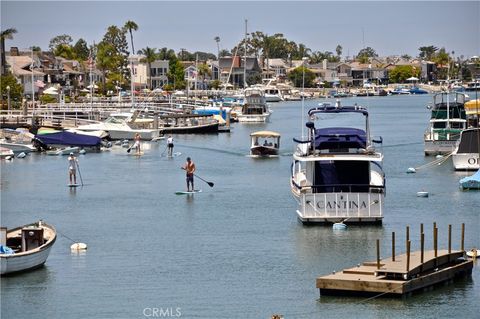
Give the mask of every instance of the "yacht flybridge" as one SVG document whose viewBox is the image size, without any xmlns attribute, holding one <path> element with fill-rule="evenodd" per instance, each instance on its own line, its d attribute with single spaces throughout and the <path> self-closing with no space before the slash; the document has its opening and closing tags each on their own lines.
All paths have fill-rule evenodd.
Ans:
<svg viewBox="0 0 480 319">
<path fill-rule="evenodd" d="M 342 107 L 338 101 L 334 107 L 325 103 L 316 108 L 310 109 L 308 113 L 310 119 L 315 119 L 323 115 L 348 114 L 358 119 L 358 114 L 363 117 L 361 128 L 347 127 L 316 127 L 314 122 L 307 122 L 308 138 L 300 140 L 294 139 L 298 144 L 294 153 L 291 176 L 291 190 L 298 204 L 297 214 L 299 219 L 305 223 L 329 223 L 333 222 L 362 223 L 382 223 L 385 192 L 385 177 L 382 169 L 383 155 L 375 150 L 373 143 L 382 143 L 381 138 L 372 141 L 370 134 L 368 116 L 368 111 L 360 106 L 350 106 Z"/>
</svg>

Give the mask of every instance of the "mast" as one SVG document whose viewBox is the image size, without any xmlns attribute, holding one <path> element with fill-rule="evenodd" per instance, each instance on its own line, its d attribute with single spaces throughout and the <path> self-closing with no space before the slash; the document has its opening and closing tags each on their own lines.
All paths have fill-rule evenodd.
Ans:
<svg viewBox="0 0 480 319">
<path fill-rule="evenodd" d="M 244 90 L 247 86 L 246 77 L 246 73 L 247 55 L 247 25 L 248 21 L 249 20 L 245 19 L 245 30 L 244 47 L 244 72 L 243 76 L 244 84 Z"/>
<path fill-rule="evenodd" d="M 34 60 L 33 53 L 34 49 L 35 48 L 31 47 L 31 60 L 32 58 L 31 67 L 31 76 L 32 88 L 32 114 L 33 114 L 35 110 L 35 106 L 34 102 L 35 100 L 34 83 Z"/>
<path fill-rule="evenodd" d="M 194 86 L 195 90 L 194 97 L 194 103 L 196 106 L 197 94 L 197 88 L 198 66 L 198 53 L 196 54 L 195 69 L 195 73 L 194 82 L 195 80 Z"/>
</svg>

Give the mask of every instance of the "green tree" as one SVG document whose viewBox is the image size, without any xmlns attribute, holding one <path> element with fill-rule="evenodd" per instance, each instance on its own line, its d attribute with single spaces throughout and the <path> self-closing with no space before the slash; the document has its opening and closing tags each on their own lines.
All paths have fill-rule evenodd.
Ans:
<svg viewBox="0 0 480 319">
<path fill-rule="evenodd" d="M 61 34 L 63 35 L 59 35 L 51 39 L 49 43 L 49 47 L 50 51 L 55 52 L 55 51 L 58 46 L 62 46 L 64 45 L 71 46 L 71 44 L 73 41 L 72 37 L 71 36 L 66 34 Z"/>
<path fill-rule="evenodd" d="M 392 69 L 389 73 L 389 81 L 392 83 L 404 83 L 408 78 L 413 77 L 418 77 L 420 72 L 420 71 L 415 69 L 413 66 L 409 65 L 399 65 Z"/>
<path fill-rule="evenodd" d="M 85 61 L 88 59 L 89 55 L 89 49 L 87 43 L 84 39 L 80 38 L 75 44 L 73 47 L 73 50 L 78 60 Z"/>
<path fill-rule="evenodd" d="M 337 55 L 338 58 L 339 56 L 339 61 L 342 54 L 343 49 L 341 45 L 337 45 L 335 50 Z"/>
<path fill-rule="evenodd" d="M 210 83 L 210 87 L 214 89 L 218 89 L 221 85 L 221 82 L 219 80 L 215 80 L 211 82 Z"/>
<path fill-rule="evenodd" d="M 167 75 L 168 78 L 170 83 L 173 84 L 173 89 L 184 89 L 185 87 L 185 82 L 184 78 L 185 72 L 183 64 L 177 59 L 175 58 L 176 59 L 171 59 L 169 63 L 169 71 Z"/>
<path fill-rule="evenodd" d="M 101 89 L 104 95 L 106 92 L 106 83 L 108 74 L 114 73 L 119 63 L 118 61 L 119 57 L 115 48 L 109 43 L 101 41 L 97 46 L 96 63 L 96 67 L 101 71 L 102 75 L 102 85 Z"/>
<path fill-rule="evenodd" d="M 229 54 L 231 53 L 227 50 L 225 49 L 221 49 L 223 50 L 220 50 L 219 55 L 219 57 L 223 57 L 231 55 Z"/>
<path fill-rule="evenodd" d="M 400 57 L 406 60 L 410 60 L 412 57 L 408 54 L 404 54 Z"/>
<path fill-rule="evenodd" d="M 53 52 L 55 56 L 60 56 L 67 59 L 76 59 L 77 57 L 76 55 L 73 47 L 69 45 L 65 44 L 59 44 L 54 48 Z"/>
<path fill-rule="evenodd" d="M 148 64 L 147 65 L 147 73 L 149 84 L 149 89 L 154 89 L 152 88 L 151 69 L 151 63 L 158 59 L 156 48 L 153 48 L 147 47 L 141 50 L 138 52 L 144 56 L 140 61 L 140 62 Z"/>
<path fill-rule="evenodd" d="M 169 49 L 165 47 L 160 49 L 159 50 L 157 54 L 159 60 L 169 60 L 176 59 L 176 55 L 174 50 L 173 49 Z"/>
<path fill-rule="evenodd" d="M 421 58 L 426 60 L 430 60 L 434 57 L 435 53 L 438 49 L 438 48 L 432 45 L 428 46 L 423 46 L 418 49 L 420 51 L 419 56 Z"/>
<path fill-rule="evenodd" d="M 221 37 L 218 36 L 214 37 L 214 39 L 217 45 L 217 60 L 220 56 L 220 38 Z"/>
<path fill-rule="evenodd" d="M 129 81 L 130 77 L 130 70 L 128 66 L 128 57 L 129 53 L 128 48 L 128 43 L 126 37 L 126 29 L 121 29 L 113 25 L 108 27 L 106 32 L 102 40 L 102 42 L 106 43 L 112 46 L 114 49 L 116 57 L 115 59 L 116 63 L 112 72 L 118 72 L 123 75 L 123 77 Z"/>
<path fill-rule="evenodd" d="M 0 32 L 0 42 L 1 58 L 0 56 L 2 69 L 1 70 L 1 75 L 5 75 L 7 73 L 6 66 L 5 44 L 5 40 L 8 39 L 10 40 L 13 39 L 13 34 L 17 33 L 17 30 L 13 28 L 9 28 Z"/>
<path fill-rule="evenodd" d="M 357 60 L 361 63 L 368 63 L 371 57 L 378 57 L 378 55 L 374 49 L 370 47 L 366 47 L 366 48 L 361 49 L 357 55 Z"/>
<path fill-rule="evenodd" d="M 126 31 L 127 29 L 130 35 L 131 41 L 131 49 L 132 47 L 131 53 L 134 54 L 135 50 L 134 51 L 133 35 L 132 31 L 137 31 L 138 29 L 138 25 L 133 21 L 129 20 L 125 23 L 124 28 Z"/>
<path fill-rule="evenodd" d="M 262 78 L 261 74 L 260 74 L 256 73 L 258 74 L 251 74 L 248 76 L 246 81 L 249 86 L 261 83 L 262 82 Z"/>
<path fill-rule="evenodd" d="M 13 75 L 9 73 L 0 77 L 0 89 L 2 100 L 2 109 L 8 109 L 8 92 L 7 87 L 10 87 L 10 99 L 12 108 L 18 108 L 21 102 L 23 94 L 23 85 L 19 84 Z"/>
<path fill-rule="evenodd" d="M 303 76 L 304 78 L 304 83 L 305 87 L 314 87 L 315 74 L 305 66 L 300 66 L 289 72 L 287 76 L 290 81 L 292 82 L 295 87 L 302 87 L 303 85 Z"/>
</svg>

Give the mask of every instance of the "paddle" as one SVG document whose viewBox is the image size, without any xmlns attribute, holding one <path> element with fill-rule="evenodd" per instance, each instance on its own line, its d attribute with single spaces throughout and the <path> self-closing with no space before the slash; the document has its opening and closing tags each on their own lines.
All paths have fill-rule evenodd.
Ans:
<svg viewBox="0 0 480 319">
<path fill-rule="evenodd" d="M 136 143 L 132 144 L 127 150 L 127 153 L 130 153 L 131 150 L 135 144 Z"/>
<path fill-rule="evenodd" d="M 211 187 L 214 187 L 214 183 L 213 182 L 209 182 L 200 177 L 194 173 L 193 174 L 193 175 L 206 183 Z M 183 168 L 182 166 L 181 169 L 185 170 L 184 166 Z"/>
<path fill-rule="evenodd" d="M 80 179 L 81 181 L 81 185 L 84 186 L 82 177 L 79 166 L 78 162 L 76 162 L 77 167 L 79 174 Z"/>
</svg>

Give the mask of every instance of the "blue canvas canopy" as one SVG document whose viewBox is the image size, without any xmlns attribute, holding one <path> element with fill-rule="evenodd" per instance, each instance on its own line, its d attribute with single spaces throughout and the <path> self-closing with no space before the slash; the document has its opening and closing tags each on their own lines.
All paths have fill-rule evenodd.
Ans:
<svg viewBox="0 0 480 319">
<path fill-rule="evenodd" d="M 358 148 L 366 148 L 366 132 L 363 130 L 355 128 L 348 128 L 335 127 L 331 128 L 324 128 L 315 130 L 315 149 L 335 149 Z"/>
<path fill-rule="evenodd" d="M 460 185 L 463 189 L 480 189 L 480 171 L 479 169 L 476 173 L 470 176 L 464 178 L 459 181 Z"/>
<path fill-rule="evenodd" d="M 61 132 L 57 132 L 48 134 L 35 135 L 35 139 L 39 140 L 42 143 L 46 145 L 62 145 L 69 146 L 90 147 L 99 146 L 101 143 L 101 139 L 98 137 L 80 134 L 65 131 Z"/>
</svg>

